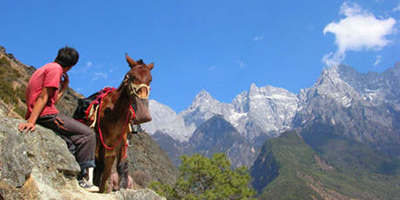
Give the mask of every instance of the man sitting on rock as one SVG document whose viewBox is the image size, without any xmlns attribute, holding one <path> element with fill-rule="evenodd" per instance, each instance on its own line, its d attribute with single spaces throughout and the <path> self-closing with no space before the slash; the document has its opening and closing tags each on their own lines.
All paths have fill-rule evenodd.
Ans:
<svg viewBox="0 0 400 200">
<path fill-rule="evenodd" d="M 36 123 L 41 125 L 54 131 L 66 142 L 69 149 L 75 157 L 81 168 L 81 172 L 78 178 L 80 186 L 91 190 L 95 189 L 92 183 L 93 174 L 96 141 L 95 134 L 92 129 L 70 117 L 60 114 L 55 105 L 61 98 L 68 87 L 69 81 L 67 73 L 78 61 L 79 57 L 79 53 L 73 48 L 66 47 L 59 49 L 58 54 L 54 62 L 49 63 L 41 67 L 35 71 L 29 81 L 26 92 L 26 96 L 27 112 L 25 117 L 27 121 L 18 125 L 18 130 L 27 132 L 34 131 Z"/>
</svg>

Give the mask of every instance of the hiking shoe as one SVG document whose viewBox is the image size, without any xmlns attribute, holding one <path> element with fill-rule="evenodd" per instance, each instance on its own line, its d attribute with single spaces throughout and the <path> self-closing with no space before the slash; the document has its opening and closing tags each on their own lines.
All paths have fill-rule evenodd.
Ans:
<svg viewBox="0 0 400 200">
<path fill-rule="evenodd" d="M 137 133 L 139 134 L 143 134 L 145 131 L 139 123 L 137 126 Z"/>
<path fill-rule="evenodd" d="M 87 191 L 92 192 L 98 192 L 99 190 L 100 189 L 96 186 L 90 183 L 84 178 L 83 178 L 79 180 L 78 181 L 79 186 Z"/>
<path fill-rule="evenodd" d="M 129 129 L 131 134 L 139 134 L 145 132 L 145 131 L 141 126 L 140 124 L 133 124 L 133 122 L 132 122 L 130 123 L 129 124 Z"/>
</svg>

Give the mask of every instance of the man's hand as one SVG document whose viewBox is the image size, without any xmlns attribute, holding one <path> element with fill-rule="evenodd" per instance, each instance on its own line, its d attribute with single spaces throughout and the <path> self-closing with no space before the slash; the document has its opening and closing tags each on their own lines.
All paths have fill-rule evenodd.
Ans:
<svg viewBox="0 0 400 200">
<path fill-rule="evenodd" d="M 58 102 L 62 97 L 66 90 L 67 90 L 69 82 L 69 77 L 67 73 L 63 73 L 62 76 L 61 86 L 60 91 L 59 91 L 57 96 L 56 99 L 55 103 L 59 103 Z"/>
<path fill-rule="evenodd" d="M 36 128 L 35 123 L 27 122 L 22 122 L 24 123 L 20 123 L 18 127 L 18 130 L 22 132 L 33 132 L 35 129 Z"/>
<path fill-rule="evenodd" d="M 36 127 L 35 125 L 37 120 L 45 106 L 48 101 L 49 97 L 50 96 L 54 95 L 54 93 L 56 90 L 56 88 L 45 87 L 42 91 L 34 104 L 32 111 L 28 119 L 27 118 L 27 122 L 21 123 L 18 126 L 18 130 L 21 131 L 29 132 L 29 131 L 33 132 L 34 131 Z"/>
<path fill-rule="evenodd" d="M 69 77 L 67 73 L 63 73 L 62 76 L 63 79 L 61 83 L 61 90 L 65 90 L 68 86 L 69 82 Z"/>
</svg>

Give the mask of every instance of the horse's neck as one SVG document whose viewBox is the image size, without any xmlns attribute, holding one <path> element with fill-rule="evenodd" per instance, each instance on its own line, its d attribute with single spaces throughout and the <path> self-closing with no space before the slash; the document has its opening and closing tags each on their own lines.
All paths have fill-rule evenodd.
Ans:
<svg viewBox="0 0 400 200">
<path fill-rule="evenodd" d="M 129 97 L 126 91 L 120 88 L 111 93 L 111 101 L 113 105 L 112 114 L 115 118 L 113 119 L 120 118 L 125 118 L 129 111 L 130 102 Z"/>
</svg>

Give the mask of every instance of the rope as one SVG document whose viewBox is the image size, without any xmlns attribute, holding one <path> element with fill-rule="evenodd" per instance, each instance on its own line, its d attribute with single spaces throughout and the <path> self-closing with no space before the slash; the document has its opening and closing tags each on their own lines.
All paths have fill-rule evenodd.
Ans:
<svg viewBox="0 0 400 200">
<path fill-rule="evenodd" d="M 100 126 L 100 112 L 102 107 L 103 99 L 106 95 L 114 90 L 114 87 L 113 90 L 108 91 L 101 97 L 98 111 L 97 115 L 98 113 L 97 121 L 98 131 L 100 138 L 102 144 L 104 148 L 108 150 L 112 150 L 114 149 L 116 145 L 120 144 L 121 140 L 122 141 L 124 134 L 125 136 L 126 129 L 129 123 L 129 120 L 130 112 L 128 112 L 125 125 L 124 126 L 123 131 L 119 140 L 116 141 L 112 147 L 111 145 L 111 147 L 106 144 L 105 143 L 104 141 L 102 132 Z"/>
</svg>

